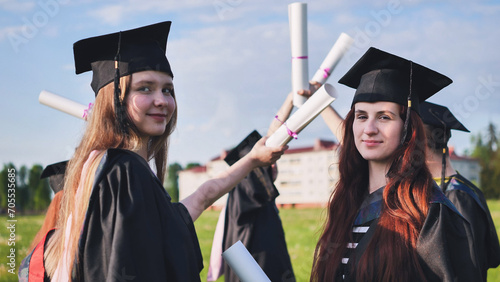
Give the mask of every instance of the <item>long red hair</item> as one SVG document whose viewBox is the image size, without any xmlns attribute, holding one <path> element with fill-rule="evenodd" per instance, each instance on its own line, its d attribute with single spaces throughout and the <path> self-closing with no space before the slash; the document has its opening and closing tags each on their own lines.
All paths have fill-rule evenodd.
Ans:
<svg viewBox="0 0 500 282">
<path fill-rule="evenodd" d="M 381 216 L 372 239 L 356 265 L 349 271 L 360 281 L 400 281 L 425 280 L 422 270 L 419 264 L 416 246 L 419 234 L 427 214 L 429 206 L 429 200 L 433 183 L 432 177 L 425 163 L 425 133 L 421 119 L 415 112 L 411 111 L 407 137 L 403 145 L 394 151 L 393 159 L 387 176 L 389 180 L 384 190 Z M 335 190 L 331 195 L 328 207 L 328 217 L 322 234 L 315 249 L 311 281 L 330 281 L 334 280 L 341 264 L 341 260 L 345 255 L 348 243 L 352 241 L 352 227 L 359 208 L 368 191 L 368 163 L 360 154 L 355 145 L 352 127 L 354 119 L 354 109 L 348 113 L 344 122 L 344 138 L 339 154 L 339 167 L 340 177 Z M 402 106 L 400 116 L 405 120 L 407 108 Z"/>
</svg>

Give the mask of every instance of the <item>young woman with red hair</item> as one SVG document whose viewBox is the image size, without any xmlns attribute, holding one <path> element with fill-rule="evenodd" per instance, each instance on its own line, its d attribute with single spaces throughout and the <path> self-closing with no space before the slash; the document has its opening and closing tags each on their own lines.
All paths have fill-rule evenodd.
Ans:
<svg viewBox="0 0 500 282">
<path fill-rule="evenodd" d="M 366 53 L 339 82 L 357 90 L 350 110 L 343 122 L 343 133 L 339 155 L 340 178 L 329 202 L 327 220 L 315 251 L 311 281 L 481 281 L 481 275 L 478 268 L 468 222 L 463 218 L 435 184 L 425 162 L 425 132 L 418 111 L 418 104 L 452 82 L 449 78 L 420 65 L 371 47 Z"/>
</svg>

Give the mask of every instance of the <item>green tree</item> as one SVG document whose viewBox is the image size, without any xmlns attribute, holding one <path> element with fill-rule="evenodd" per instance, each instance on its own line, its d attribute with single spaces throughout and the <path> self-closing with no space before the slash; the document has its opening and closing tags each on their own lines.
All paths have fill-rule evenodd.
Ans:
<svg viewBox="0 0 500 282">
<path fill-rule="evenodd" d="M 16 193 L 18 209 L 21 211 L 32 210 L 33 206 L 33 195 L 32 191 L 28 185 L 28 176 L 29 172 L 27 167 L 24 165 L 22 165 L 17 172 L 18 183 L 17 184 L 17 193 Z"/>
<path fill-rule="evenodd" d="M 179 198 L 178 176 L 178 171 L 182 171 L 182 167 L 179 163 L 176 163 L 169 165 L 167 173 L 165 180 L 164 187 L 171 197 L 173 202 L 178 202 Z"/>
<path fill-rule="evenodd" d="M 498 151 L 499 145 L 499 140 L 495 125 L 490 122 L 484 135 L 481 132 L 476 135 L 471 137 L 472 143 L 475 145 L 471 155 L 479 160 L 481 167 L 480 180 L 481 178 L 481 188 L 484 194 L 487 199 L 496 198 L 500 198 L 500 188 L 496 183 L 499 178 L 500 180 L 500 156 Z"/>
<path fill-rule="evenodd" d="M 40 179 L 41 174 L 43 170 L 43 166 L 36 164 L 32 166 L 29 172 L 29 181 L 28 186 L 31 193 L 33 195 L 31 209 L 37 211 L 41 211 L 45 209 L 49 206 L 51 200 L 50 198 L 51 194 L 51 190 L 47 179 Z"/>
<path fill-rule="evenodd" d="M 186 170 L 196 167 L 202 166 L 198 163 L 188 163 L 186 167 Z"/>
</svg>

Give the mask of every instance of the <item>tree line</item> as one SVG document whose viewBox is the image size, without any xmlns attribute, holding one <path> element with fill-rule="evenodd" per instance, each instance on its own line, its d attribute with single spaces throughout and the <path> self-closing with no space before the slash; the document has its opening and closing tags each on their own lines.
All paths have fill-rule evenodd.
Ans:
<svg viewBox="0 0 500 282">
<path fill-rule="evenodd" d="M 16 168 L 13 163 L 3 164 L 3 168 L 0 172 L 0 213 L 6 213 L 8 207 L 15 207 L 15 211 L 20 213 L 33 212 L 41 212 L 46 210 L 51 201 L 52 193 L 47 179 L 40 179 L 44 167 L 37 163 L 30 168 L 23 166 Z"/>
<path fill-rule="evenodd" d="M 43 166 L 39 164 L 35 164 L 30 168 L 24 165 L 17 169 L 13 163 L 3 164 L 0 174 L 0 214 L 5 214 L 9 207 L 15 207 L 16 212 L 23 213 L 34 213 L 45 212 L 49 205 L 53 194 L 49 184 L 48 178 L 40 179 L 43 170 Z M 190 163 L 184 168 L 178 163 L 170 164 L 165 179 L 164 186 L 174 202 L 178 202 L 178 176 L 176 172 L 198 166 L 198 163 Z"/>
<path fill-rule="evenodd" d="M 485 131 L 472 136 L 471 139 L 473 146 L 470 156 L 478 159 L 481 167 L 480 178 L 481 185 L 480 187 L 486 199 L 500 199 L 500 186 L 497 182 L 500 178 L 500 155 L 499 151 L 500 143 L 500 134 L 494 124 L 490 122 Z"/>
</svg>

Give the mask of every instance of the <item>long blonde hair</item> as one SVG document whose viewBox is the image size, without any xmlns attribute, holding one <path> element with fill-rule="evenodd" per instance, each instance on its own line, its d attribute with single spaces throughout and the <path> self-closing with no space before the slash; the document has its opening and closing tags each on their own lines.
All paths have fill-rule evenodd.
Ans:
<svg viewBox="0 0 500 282">
<path fill-rule="evenodd" d="M 64 194 L 58 219 L 57 230 L 47 243 L 45 254 L 45 268 L 49 277 L 53 276 L 59 263 L 63 258 L 65 242 L 66 239 L 64 233 L 67 227 L 69 217 L 71 214 L 72 220 L 68 242 L 68 251 L 71 261 L 69 265 L 68 273 L 71 273 L 73 265 L 72 260 L 77 257 L 77 246 L 88 203 L 92 188 L 95 171 L 105 151 L 110 148 L 117 148 L 129 150 L 136 150 L 140 145 L 140 135 L 128 116 L 129 123 L 128 134 L 123 134 L 115 115 L 114 104 L 114 83 L 109 83 L 100 90 L 97 96 L 84 134 L 81 141 L 68 165 L 66 172 L 64 186 Z M 148 161 L 154 159 L 158 177 L 163 184 L 167 158 L 169 137 L 175 128 L 177 120 L 177 108 L 176 106 L 171 119 L 167 124 L 165 132 L 159 136 L 150 137 L 147 150 Z M 120 78 L 121 100 L 125 109 L 126 99 L 130 90 L 131 74 Z M 90 165 L 87 175 L 81 179 L 82 170 L 90 154 L 94 149 L 101 152 Z M 80 197 L 76 200 L 75 196 L 81 180 L 83 190 L 79 192 Z M 81 203 L 76 206 L 75 201 Z"/>
</svg>

